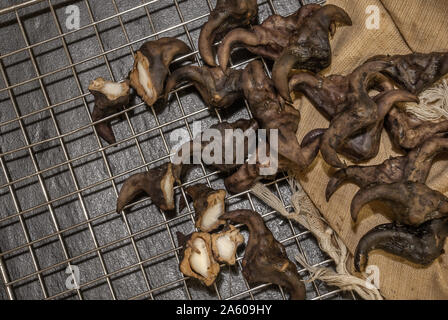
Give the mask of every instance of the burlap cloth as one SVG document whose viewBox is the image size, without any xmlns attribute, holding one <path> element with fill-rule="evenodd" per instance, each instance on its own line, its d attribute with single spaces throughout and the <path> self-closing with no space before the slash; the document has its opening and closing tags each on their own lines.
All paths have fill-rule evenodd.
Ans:
<svg viewBox="0 0 448 320">
<path fill-rule="evenodd" d="M 369 57 L 379 54 L 403 54 L 410 53 L 414 50 L 423 52 L 448 50 L 448 0 L 330 0 L 326 2 L 343 7 L 353 20 L 353 27 L 339 28 L 332 42 L 333 54 L 333 66 L 323 74 L 347 74 Z M 387 207 L 378 204 L 366 206 L 361 213 L 357 228 L 353 226 L 349 212 L 350 202 L 358 188 L 352 184 L 346 184 L 336 192 L 329 203 L 326 202 L 324 194 L 329 177 L 334 170 L 327 165 L 319 155 L 309 170 L 301 177 L 301 184 L 314 203 L 345 243 L 349 249 L 353 253 L 360 238 L 369 230 L 379 224 L 388 222 Z M 378 250 L 371 253 L 369 264 L 379 266 L 380 290 L 386 299 L 448 299 L 448 243 L 445 247 L 446 252 L 429 267 L 420 267 Z M 303 136 L 312 129 L 328 127 L 328 121 L 313 108 L 306 99 L 302 98 L 296 101 L 300 108 L 302 115 L 298 136 L 301 142 Z M 448 162 L 446 157 L 435 164 L 428 180 L 429 186 L 448 195 L 448 168 Z M 379 155 L 367 164 L 377 164 L 397 154 L 393 149 L 389 138 L 384 131 Z M 380 28 L 371 30 L 366 28 L 366 8 L 372 4 L 380 9 Z"/>
</svg>

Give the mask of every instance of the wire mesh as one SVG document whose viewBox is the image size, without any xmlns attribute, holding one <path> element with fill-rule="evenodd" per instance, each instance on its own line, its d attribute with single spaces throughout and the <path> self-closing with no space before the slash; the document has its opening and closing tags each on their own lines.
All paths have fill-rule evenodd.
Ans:
<svg viewBox="0 0 448 320">
<path fill-rule="evenodd" d="M 216 2 L 209 0 L 113 0 L 101 1 L 33 0 L 19 3 L 4 0 L 0 6 L 0 264 L 0 299 L 287 299 L 280 287 L 269 284 L 250 286 L 240 274 L 243 249 L 238 252 L 238 264 L 234 267 L 223 267 L 219 279 L 212 288 L 206 288 L 181 274 L 178 268 L 180 248 L 174 236 L 177 231 L 188 233 L 194 230 L 194 212 L 190 205 L 187 212 L 172 215 L 160 212 L 147 197 L 134 202 L 121 217 L 116 214 L 114 208 L 120 185 L 131 175 L 168 161 L 171 147 L 169 136 L 174 129 L 185 128 L 192 138 L 192 121 L 201 121 L 203 129 L 223 119 L 231 121 L 251 116 L 246 102 L 242 101 L 240 110 L 210 112 L 189 84 L 177 89 L 169 106 L 165 108 L 158 104 L 148 108 L 138 97 L 127 110 L 119 113 L 121 120 L 112 122 L 118 143 L 107 145 L 99 138 L 90 115 L 94 102 L 87 89 L 89 82 L 99 76 L 115 81 L 124 80 L 132 66 L 134 52 L 146 41 L 168 36 L 177 37 L 191 46 L 193 63 L 203 65 L 196 47 L 200 29 Z M 311 265 L 332 266 L 332 261 L 321 252 L 314 238 L 300 226 L 284 220 L 249 193 L 227 196 L 227 209 L 248 208 L 260 212 L 277 239 L 284 244 L 291 259 L 300 251 Z M 184 187 L 196 183 L 205 183 L 215 188 L 224 188 L 221 174 L 201 166 L 191 172 L 183 184 L 176 188 L 176 198 L 185 197 Z M 288 15 L 310 1 L 284 0 L 260 0 L 260 21 L 274 13 Z M 313 281 L 307 285 L 307 299 L 352 298 L 318 281 Z M 285 175 L 267 185 L 279 196 L 288 210 L 291 191 Z M 256 58 L 244 50 L 237 50 L 233 55 L 232 67 L 239 68 Z M 80 27 L 71 31 L 67 23 L 73 8 L 79 10 Z M 72 268 L 79 269 L 79 278 L 75 276 L 71 287 L 67 283 Z M 173 64 L 182 64 L 186 57 L 180 57 Z M 299 267 L 300 274 L 306 279 L 307 271 Z M 269 63 L 263 60 L 268 73 Z"/>
</svg>

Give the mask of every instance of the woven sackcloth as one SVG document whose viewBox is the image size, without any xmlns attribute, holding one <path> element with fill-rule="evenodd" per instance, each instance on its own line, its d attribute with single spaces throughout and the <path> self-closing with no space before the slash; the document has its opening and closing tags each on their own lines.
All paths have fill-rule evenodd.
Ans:
<svg viewBox="0 0 448 320">
<path fill-rule="evenodd" d="M 331 67 L 323 74 L 347 74 L 371 56 L 381 54 L 406 54 L 415 51 L 448 51 L 448 18 L 448 0 L 330 0 L 326 2 L 343 7 L 353 20 L 353 27 L 340 27 L 332 40 L 333 60 Z M 300 183 L 315 205 L 344 242 L 352 254 L 360 238 L 376 225 L 389 222 L 387 215 L 387 207 L 380 204 L 366 206 L 360 214 L 357 228 L 353 225 L 350 215 L 350 202 L 358 188 L 352 184 L 343 185 L 334 195 L 329 203 L 326 202 L 324 192 L 331 173 L 335 170 L 326 165 L 320 154 L 309 170 L 301 175 Z M 445 248 L 447 252 L 428 267 L 418 266 L 379 250 L 370 253 L 369 264 L 379 266 L 380 292 L 387 299 L 448 299 L 448 240 Z M 314 109 L 306 99 L 296 96 L 296 105 L 301 110 L 302 117 L 297 135 L 299 140 L 312 129 L 328 127 L 328 121 Z M 436 162 L 431 171 L 428 181 L 429 186 L 447 195 L 448 191 L 448 156 Z M 384 131 L 378 157 L 365 164 L 377 164 L 392 156 L 397 155 Z M 366 27 L 366 19 L 372 14 L 371 7 L 379 9 L 379 29 L 370 29 Z M 350 261 L 351 269 L 354 263 Z"/>
</svg>

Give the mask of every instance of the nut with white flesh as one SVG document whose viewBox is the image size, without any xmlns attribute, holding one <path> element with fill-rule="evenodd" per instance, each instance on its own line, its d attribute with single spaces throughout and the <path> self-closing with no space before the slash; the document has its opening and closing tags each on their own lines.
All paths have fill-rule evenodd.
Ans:
<svg viewBox="0 0 448 320">
<path fill-rule="evenodd" d="M 97 92 L 101 94 L 106 97 L 109 102 L 113 102 L 121 97 L 125 97 L 129 95 L 129 85 L 128 80 L 120 83 L 109 81 L 99 77 L 91 82 L 88 89 L 94 94 L 93 92 Z"/>
<path fill-rule="evenodd" d="M 196 212 L 196 227 L 204 232 L 210 232 L 216 229 L 221 225 L 225 224 L 225 220 L 220 220 L 219 218 L 225 211 L 225 204 L 226 190 L 214 190 L 203 184 L 198 184 L 185 189 L 186 194 L 193 199 L 193 205 Z"/>
<path fill-rule="evenodd" d="M 229 265 L 234 265 L 236 262 L 236 252 L 238 247 L 244 242 L 244 238 L 236 227 L 229 225 L 226 229 L 221 232 L 211 235 L 212 239 L 212 249 L 214 257 L 218 262 L 225 263 Z"/>
<path fill-rule="evenodd" d="M 95 104 L 92 115 L 92 121 L 95 122 L 110 116 L 124 109 L 129 103 L 130 98 L 129 93 L 130 90 L 128 81 L 118 83 L 106 80 L 100 77 L 92 81 L 89 86 L 89 90 L 95 99 Z M 116 143 L 115 135 L 112 130 L 111 124 L 112 118 L 95 125 L 98 135 L 110 144 Z"/>
<path fill-rule="evenodd" d="M 168 163 L 159 167 L 151 169 L 148 172 L 135 174 L 126 180 L 120 192 L 117 203 L 117 212 L 120 213 L 126 205 L 130 203 L 137 195 L 143 192 L 147 194 L 152 200 L 154 204 L 158 206 L 161 210 L 170 211 L 175 208 L 174 193 L 174 183 L 180 183 L 180 171 L 170 163 Z"/>
<path fill-rule="evenodd" d="M 149 69 L 149 61 L 140 51 L 136 51 L 134 66 L 130 76 L 131 84 L 136 90 L 138 95 L 150 106 L 156 102 L 158 95 L 154 87 L 151 77 Z"/>
<path fill-rule="evenodd" d="M 161 38 L 161 39 L 144 43 L 140 49 L 136 53 L 133 68 L 129 76 L 130 80 L 130 85 L 136 90 L 138 95 L 151 107 L 163 94 L 165 81 L 169 71 L 169 66 L 175 57 L 189 54 L 191 50 L 183 41 L 173 38 Z"/>
<path fill-rule="evenodd" d="M 213 257 L 211 246 L 211 234 L 199 232 L 201 233 L 193 233 L 190 238 L 186 243 L 183 258 L 180 264 L 180 270 L 184 275 L 198 279 L 203 282 L 207 286 L 211 286 L 215 281 L 220 271 L 220 267 Z"/>
</svg>

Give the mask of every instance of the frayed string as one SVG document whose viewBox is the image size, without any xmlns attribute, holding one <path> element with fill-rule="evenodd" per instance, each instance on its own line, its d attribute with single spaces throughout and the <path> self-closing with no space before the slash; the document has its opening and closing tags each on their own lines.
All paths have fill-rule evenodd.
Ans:
<svg viewBox="0 0 448 320">
<path fill-rule="evenodd" d="M 289 182 L 294 193 L 291 198 L 291 202 L 294 209 L 294 212 L 288 212 L 283 205 L 282 201 L 270 191 L 267 187 L 260 183 L 256 184 L 252 189 L 253 194 L 265 203 L 287 218 L 296 221 L 311 232 L 315 236 L 318 241 L 320 248 L 330 256 L 334 260 L 336 267 L 336 271 L 330 268 L 324 267 L 315 267 L 308 264 L 304 256 L 300 254 L 296 256 L 296 260 L 305 268 L 308 270 L 311 276 L 308 281 L 312 281 L 318 279 L 332 286 L 336 286 L 344 291 L 354 291 L 362 298 L 368 300 L 381 300 L 383 299 L 378 289 L 374 287 L 365 280 L 361 279 L 350 274 L 346 267 L 349 254 L 347 247 L 339 237 L 329 226 L 320 213 L 315 207 L 298 182 L 293 178 L 289 178 Z"/>
<path fill-rule="evenodd" d="M 448 120 L 448 84 L 447 79 L 443 79 L 428 89 L 423 92 L 419 95 L 420 103 L 408 103 L 404 104 L 405 110 L 409 113 L 415 115 L 419 119 L 425 121 L 435 121 Z"/>
</svg>

